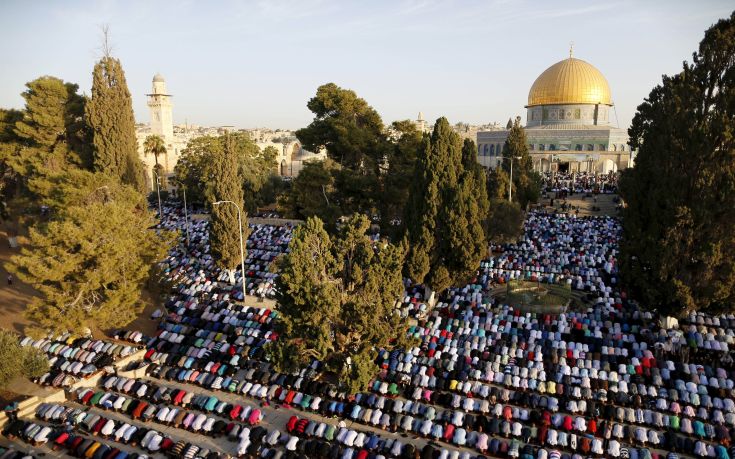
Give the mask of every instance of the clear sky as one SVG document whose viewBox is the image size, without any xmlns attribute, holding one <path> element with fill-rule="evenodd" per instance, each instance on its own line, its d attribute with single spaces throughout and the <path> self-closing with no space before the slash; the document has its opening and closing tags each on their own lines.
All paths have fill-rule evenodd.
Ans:
<svg viewBox="0 0 735 459">
<path fill-rule="evenodd" d="M 574 41 L 574 55 L 598 67 L 610 82 L 620 127 L 628 126 L 637 106 L 664 74 L 677 73 L 683 60 L 690 60 L 706 28 L 735 9 L 733 0 L 608 0 L 604 1 L 552 0 L 369 0 L 149 1 L 1 0 L 0 5 L 0 32 L 4 44 L 0 49 L 0 106 L 21 108 L 24 83 L 46 73 L 79 84 L 82 91 L 90 93 L 92 65 L 99 56 L 100 24 L 110 24 L 114 54 L 121 59 L 133 98 L 136 120 L 145 123 L 149 118 L 145 94 L 150 92 L 152 75 L 160 71 L 174 97 L 174 122 L 245 127 L 300 128 L 313 118 L 305 105 L 320 84 L 331 82 L 354 90 L 378 110 L 385 122 L 415 117 L 422 110 L 429 121 L 445 115 L 453 122 L 487 123 L 525 114 L 524 105 L 533 80 L 550 65 L 568 56 L 569 43 Z"/>
</svg>

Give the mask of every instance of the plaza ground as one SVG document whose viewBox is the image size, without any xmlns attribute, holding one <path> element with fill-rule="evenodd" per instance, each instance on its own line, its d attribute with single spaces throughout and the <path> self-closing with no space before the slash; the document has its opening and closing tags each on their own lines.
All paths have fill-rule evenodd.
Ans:
<svg viewBox="0 0 735 459">
<path fill-rule="evenodd" d="M 579 208 L 578 216 L 620 216 L 615 206 L 619 205 L 613 201 L 617 198 L 617 194 L 599 194 L 592 197 L 587 197 L 582 193 L 577 193 L 562 200 L 554 198 L 554 207 L 551 207 L 551 201 L 555 194 L 553 193 L 548 193 L 548 197 L 542 198 L 539 202 L 539 207 L 548 211 L 555 209 L 561 212 L 561 203 L 565 202 L 575 208 Z M 601 210 L 592 210 L 592 207 L 597 207 Z M 572 214 L 575 211 L 567 211 Z"/>
</svg>

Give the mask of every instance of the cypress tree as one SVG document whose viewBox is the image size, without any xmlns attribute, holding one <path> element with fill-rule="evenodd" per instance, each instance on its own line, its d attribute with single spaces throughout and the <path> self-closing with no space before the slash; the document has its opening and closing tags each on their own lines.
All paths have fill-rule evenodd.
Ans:
<svg viewBox="0 0 735 459">
<path fill-rule="evenodd" d="M 135 122 L 130 93 L 128 89 L 123 69 L 119 60 L 106 54 L 95 65 L 93 73 L 92 95 L 85 111 L 87 122 L 91 128 L 94 148 L 93 159 L 95 170 L 103 172 L 119 178 L 122 182 L 130 185 L 142 193 L 146 189 L 143 168 L 137 152 L 138 147 L 135 132 Z"/>
<path fill-rule="evenodd" d="M 623 172 L 620 184 L 621 195 L 627 204 L 623 211 L 623 237 L 621 243 L 621 272 L 624 283 L 645 306 L 673 315 L 685 314 L 691 311 L 732 312 L 735 307 L 735 175 L 735 26 L 735 13 L 708 29 L 691 63 L 685 62 L 681 72 L 673 76 L 664 76 L 661 84 L 655 87 L 638 109 L 629 132 L 632 148 L 638 150 L 634 167 Z"/>
<path fill-rule="evenodd" d="M 476 150 L 474 143 L 470 141 L 463 146 L 461 140 L 445 118 L 440 118 L 436 123 L 430 139 L 425 139 L 423 147 L 419 153 L 413 187 L 411 191 L 407 213 L 407 241 L 409 245 L 409 252 L 406 263 L 406 274 L 418 283 L 424 282 L 435 291 L 442 291 L 454 283 L 462 281 L 476 269 L 487 250 L 485 232 L 483 226 L 488 214 L 488 204 L 484 173 L 480 170 L 475 158 Z"/>
<path fill-rule="evenodd" d="M 215 201 L 233 201 L 242 209 L 243 243 L 245 242 L 249 232 L 247 224 L 243 195 L 243 180 L 240 173 L 237 151 L 234 138 L 228 134 L 222 140 L 221 147 L 211 155 L 210 179 L 205 190 L 204 195 L 210 204 Z M 238 216 L 238 210 L 231 204 L 227 203 L 213 207 L 210 225 L 210 237 L 211 251 L 216 262 L 219 266 L 225 269 L 233 270 L 240 265 L 240 238 Z"/>
</svg>

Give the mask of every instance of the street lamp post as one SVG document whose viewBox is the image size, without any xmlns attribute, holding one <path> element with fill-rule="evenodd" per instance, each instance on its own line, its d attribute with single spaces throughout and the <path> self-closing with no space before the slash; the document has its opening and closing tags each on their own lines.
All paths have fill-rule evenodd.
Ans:
<svg viewBox="0 0 735 459">
<path fill-rule="evenodd" d="M 510 158 L 510 176 L 508 190 L 509 202 L 512 202 L 512 195 L 513 165 L 513 161 L 514 159 L 519 160 L 523 157 L 519 156 L 515 156 L 517 157 L 508 157 L 509 160 Z"/>
<path fill-rule="evenodd" d="M 185 221 L 186 247 L 188 248 L 190 244 L 189 227 L 189 223 L 187 206 L 186 195 L 186 190 L 182 182 L 181 186 L 182 186 L 184 205 Z"/>
<path fill-rule="evenodd" d="M 161 201 L 160 192 L 160 178 L 156 171 L 154 170 L 152 171 L 156 178 L 156 184 L 158 200 L 159 214 L 159 220 L 163 218 Z"/>
<path fill-rule="evenodd" d="M 240 239 L 241 266 L 242 272 L 242 283 L 243 303 L 245 300 L 246 295 L 245 274 L 244 254 L 243 237 L 242 224 L 241 211 L 240 207 L 234 202 L 229 200 L 225 200 L 221 201 L 217 201 L 212 204 L 216 206 L 225 203 L 229 203 L 235 206 L 238 212 L 239 231 Z"/>
</svg>

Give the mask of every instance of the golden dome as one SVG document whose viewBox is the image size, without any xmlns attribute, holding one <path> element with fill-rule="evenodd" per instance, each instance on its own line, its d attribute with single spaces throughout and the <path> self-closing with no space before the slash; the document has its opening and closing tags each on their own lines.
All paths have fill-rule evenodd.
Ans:
<svg viewBox="0 0 735 459">
<path fill-rule="evenodd" d="M 612 105 L 610 88 L 606 79 L 600 71 L 590 64 L 580 59 L 570 57 L 553 65 L 547 69 L 536 79 L 529 92 L 528 99 L 528 106 L 562 104 L 597 104 Z"/>
</svg>

